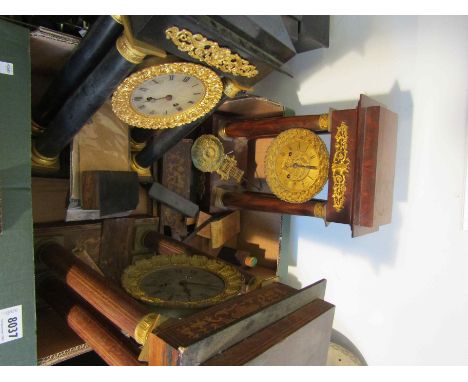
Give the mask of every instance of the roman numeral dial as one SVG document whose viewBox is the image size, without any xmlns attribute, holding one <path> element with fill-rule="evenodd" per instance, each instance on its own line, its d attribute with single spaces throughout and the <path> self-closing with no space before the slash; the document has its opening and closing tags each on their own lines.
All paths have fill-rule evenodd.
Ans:
<svg viewBox="0 0 468 382">
<path fill-rule="evenodd" d="M 189 76 L 182 73 L 160 75 L 144 82 L 134 90 L 132 97 L 132 105 L 138 112 L 147 116 L 165 116 L 172 115 L 183 112 L 200 102 L 204 94 L 204 85 L 196 76 Z"/>
<path fill-rule="evenodd" d="M 171 63 L 151 66 L 134 73 L 124 80 L 114 93 L 112 100 L 112 107 L 115 114 L 123 121 L 133 126 L 156 129 L 177 127 L 196 120 L 211 111 L 218 104 L 224 90 L 222 82 L 218 75 L 210 69 L 201 65 L 190 63 Z"/>
</svg>

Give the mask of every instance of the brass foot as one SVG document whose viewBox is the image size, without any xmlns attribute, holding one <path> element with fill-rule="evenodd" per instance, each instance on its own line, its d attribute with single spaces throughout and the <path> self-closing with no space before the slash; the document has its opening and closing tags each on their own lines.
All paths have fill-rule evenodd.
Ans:
<svg viewBox="0 0 468 382">
<path fill-rule="evenodd" d="M 136 152 L 132 152 L 131 155 L 131 162 L 130 160 L 131 169 L 137 173 L 139 177 L 152 177 L 151 172 L 151 166 L 147 167 L 142 167 L 137 163 L 135 158 L 138 153 Z"/>
<path fill-rule="evenodd" d="M 36 143 L 33 139 L 32 144 L 32 169 L 39 172 L 55 172 L 60 169 L 59 156 L 53 157 L 47 157 L 43 155 L 38 152 L 35 146 Z"/>
</svg>

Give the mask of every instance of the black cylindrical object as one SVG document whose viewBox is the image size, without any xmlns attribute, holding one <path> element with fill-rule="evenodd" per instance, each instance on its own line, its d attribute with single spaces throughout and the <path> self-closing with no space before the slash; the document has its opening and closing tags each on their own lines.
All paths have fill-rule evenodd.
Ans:
<svg viewBox="0 0 468 382">
<path fill-rule="evenodd" d="M 92 71 L 99 63 L 114 44 L 116 40 L 123 30 L 123 26 L 116 21 L 110 16 L 100 16 L 75 50 L 72 55 L 50 85 L 38 104 L 33 110 L 33 120 L 41 126 L 46 127 L 52 120 L 66 101 L 69 96 L 78 88 L 80 84 Z"/>
<path fill-rule="evenodd" d="M 133 141 L 139 144 L 147 142 L 151 137 L 154 133 L 154 130 L 150 129 L 141 128 L 133 127 L 131 130 L 130 134 Z"/>
<path fill-rule="evenodd" d="M 128 61 L 122 56 L 114 45 L 109 51 L 104 58 L 66 102 L 49 125 L 44 133 L 36 141 L 36 149 L 41 155 L 51 158 L 58 156 L 63 148 L 68 144 L 79 131 L 90 117 L 100 108 L 113 92 L 121 81 L 130 73 L 135 66 L 135 64 Z"/>
<path fill-rule="evenodd" d="M 228 97 L 223 94 L 222 98 L 212 110 L 204 116 L 190 123 L 176 128 L 166 129 L 165 131 L 161 131 L 158 135 L 153 137 L 151 141 L 149 141 L 144 149 L 135 156 L 136 163 L 141 167 L 145 168 L 150 166 L 159 159 L 169 150 L 185 137 L 192 133 L 197 127 L 210 117 L 213 113 Z"/>
</svg>

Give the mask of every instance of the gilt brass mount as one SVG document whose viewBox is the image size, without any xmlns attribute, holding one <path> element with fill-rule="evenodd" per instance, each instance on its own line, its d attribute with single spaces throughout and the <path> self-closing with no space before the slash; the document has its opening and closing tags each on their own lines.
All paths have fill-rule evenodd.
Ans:
<svg viewBox="0 0 468 382">
<path fill-rule="evenodd" d="M 210 40 L 200 34 L 193 34 L 189 31 L 185 29 L 180 30 L 174 26 L 165 30 L 166 38 L 171 40 L 181 52 L 185 52 L 192 57 L 224 72 L 232 74 L 236 76 L 251 77 L 255 77 L 258 73 L 256 67 L 249 62 L 227 48 L 220 47 L 218 43 Z"/>
<path fill-rule="evenodd" d="M 348 156 L 348 125 L 343 121 L 337 129 L 335 148 L 335 152 L 331 166 L 333 181 L 333 191 L 332 196 L 334 209 L 338 212 L 342 210 L 345 204 L 346 182 L 346 178 L 350 170 L 350 160 Z"/>
<path fill-rule="evenodd" d="M 243 86 L 239 84 L 235 81 L 229 78 L 225 80 L 224 93 L 227 97 L 232 98 L 236 97 L 239 92 L 244 91 L 249 91 L 253 89 L 250 87 Z"/>
<path fill-rule="evenodd" d="M 217 172 L 223 180 L 234 179 L 237 183 L 241 182 L 244 172 L 237 167 L 237 161 L 233 156 L 229 156 L 224 153 L 224 148 L 220 140 L 215 136 L 210 134 L 206 134 L 199 137 L 194 143 L 191 150 L 191 156 L 195 167 L 203 172 Z"/>
<path fill-rule="evenodd" d="M 118 15 L 120 16 L 112 16 L 115 20 L 124 26 L 124 33 L 116 40 L 116 47 L 120 54 L 128 61 L 135 64 L 141 63 L 146 56 L 154 56 L 164 58 L 167 56 L 166 52 L 163 50 L 139 40 L 135 39 L 128 16 Z"/>
<path fill-rule="evenodd" d="M 138 64 L 142 62 L 147 54 L 135 48 L 129 41 L 126 35 L 122 34 L 116 41 L 116 47 L 120 54 L 128 61 L 134 64 Z"/>
<path fill-rule="evenodd" d="M 157 313 L 149 313 L 142 318 L 138 324 L 135 329 L 134 336 L 135 340 L 141 345 L 145 345 L 149 335 L 152 330 L 166 320 L 167 318 Z"/>
<path fill-rule="evenodd" d="M 39 152 L 36 148 L 35 143 L 36 143 L 33 139 L 31 149 L 32 147 L 32 168 L 40 172 L 54 172 L 60 170 L 59 156 L 53 157 L 47 157 L 39 153 Z"/>
<path fill-rule="evenodd" d="M 135 156 L 139 153 L 137 152 L 132 152 L 131 155 L 131 159 L 130 164 L 131 170 L 136 172 L 137 173 L 139 177 L 151 177 L 151 166 L 147 167 L 141 167 L 137 162 Z"/>
</svg>

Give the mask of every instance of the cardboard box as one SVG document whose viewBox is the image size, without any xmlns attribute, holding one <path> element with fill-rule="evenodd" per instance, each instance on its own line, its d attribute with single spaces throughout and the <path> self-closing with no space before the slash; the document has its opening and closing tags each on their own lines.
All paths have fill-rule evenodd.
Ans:
<svg viewBox="0 0 468 382">
<path fill-rule="evenodd" d="M 2 198 L 3 231 L 0 237 L 0 365 L 35 365 L 37 361 L 36 352 L 36 322 L 34 272 L 33 231 L 31 200 L 30 136 L 31 132 L 31 98 L 30 94 L 31 74 L 29 51 L 29 30 L 0 19 L 0 33 L 2 40 L 0 46 L 0 112 L 0 183 Z"/>
</svg>

